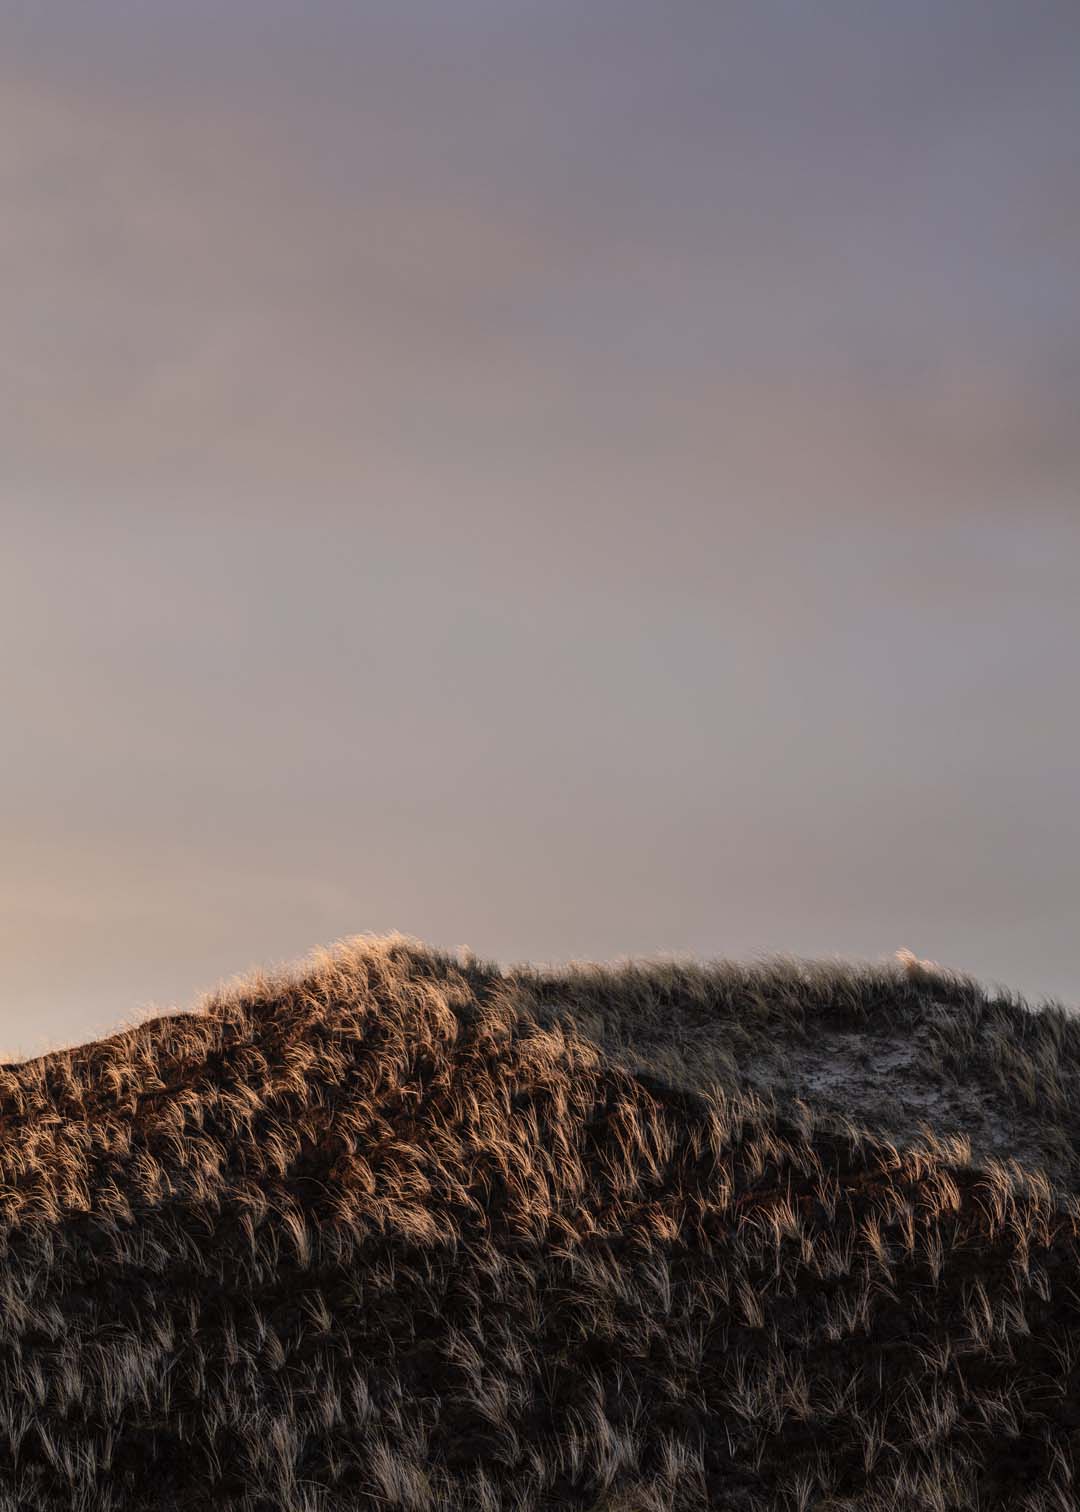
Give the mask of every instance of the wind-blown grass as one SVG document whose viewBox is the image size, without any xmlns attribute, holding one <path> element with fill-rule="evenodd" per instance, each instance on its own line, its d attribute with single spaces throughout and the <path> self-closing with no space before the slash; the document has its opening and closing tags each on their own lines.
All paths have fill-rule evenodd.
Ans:
<svg viewBox="0 0 1080 1512">
<path fill-rule="evenodd" d="M 1056 1004 L 1032 1013 L 1021 1000 L 918 964 L 857 967 L 778 960 L 755 967 L 666 963 L 505 972 L 394 937 L 350 941 L 292 971 L 239 981 L 190 1012 L 139 1025 L 107 1040 L 0 1069 L 0 1511 L 237 1508 L 237 1512 L 584 1508 L 591 1512 L 748 1508 L 1068 1512 L 1080 1505 L 1075 1478 L 1080 1429 L 1080 1212 L 1075 1163 L 1080 1026 Z M 837 1105 L 843 1085 L 798 1080 L 821 1044 L 866 1048 L 857 1119 Z M 971 1084 L 995 1112 L 974 1139 L 956 1122 Z M 872 1097 L 874 1055 L 885 1056 L 902 1086 Z M 1007 1162 L 993 1152 L 1014 1131 L 1037 1159 Z"/>
</svg>

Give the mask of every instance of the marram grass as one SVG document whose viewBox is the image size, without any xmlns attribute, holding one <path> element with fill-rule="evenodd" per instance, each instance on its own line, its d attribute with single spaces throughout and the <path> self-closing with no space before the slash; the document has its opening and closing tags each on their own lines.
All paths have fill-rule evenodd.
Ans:
<svg viewBox="0 0 1080 1512">
<path fill-rule="evenodd" d="M 142 1024 L 101 1042 L 0 1068 L 0 1511 L 343 1512 L 347 1509 L 630 1512 L 718 1509 L 1073 1512 L 1080 1507 L 1079 1023 L 1055 1003 L 1038 1008 L 917 962 L 861 967 L 780 959 L 750 967 L 662 962 L 505 971 L 395 937 L 352 939 L 290 971 L 236 983 L 190 1012 Z"/>
</svg>

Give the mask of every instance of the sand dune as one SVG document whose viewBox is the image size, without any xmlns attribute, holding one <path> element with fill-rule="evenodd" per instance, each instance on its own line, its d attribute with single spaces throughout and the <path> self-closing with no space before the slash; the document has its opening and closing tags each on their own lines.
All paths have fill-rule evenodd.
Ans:
<svg viewBox="0 0 1080 1512">
<path fill-rule="evenodd" d="M 58 1509 L 590 1509 L 594 1512 L 703 1508 L 1016 1509 L 1063 1512 L 1080 1506 L 1074 1478 L 1080 1430 L 1080 1023 L 1056 1004 L 1038 1008 L 910 955 L 872 967 L 779 958 L 756 966 L 662 962 L 507 971 L 398 937 L 353 939 L 288 971 L 238 981 L 187 1012 L 0 1071 L 0 1512 Z"/>
</svg>

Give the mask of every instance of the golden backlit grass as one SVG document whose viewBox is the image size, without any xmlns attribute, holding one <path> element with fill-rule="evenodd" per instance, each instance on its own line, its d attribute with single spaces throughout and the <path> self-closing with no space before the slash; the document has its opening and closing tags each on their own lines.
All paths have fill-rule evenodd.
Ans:
<svg viewBox="0 0 1080 1512">
<path fill-rule="evenodd" d="M 1080 1506 L 1075 1478 L 1080 1430 L 1080 1200 L 1041 1167 L 973 1157 L 962 1131 L 924 1130 L 895 1140 L 797 1097 L 777 1099 L 739 1084 L 739 1067 L 816 1033 L 933 1027 L 944 1078 L 970 1067 L 1069 1164 L 1079 1043 L 1076 1021 L 920 966 L 849 967 L 779 960 L 753 968 L 665 963 L 508 972 L 395 937 L 349 941 L 294 970 L 240 981 L 189 1013 L 140 1025 L 102 1042 L 0 1069 L 0 1510 L 81 1509 L 542 1509 L 641 1512 L 718 1507 L 934 1512 L 998 1507 L 1063 1512 Z M 730 1025 L 729 1074 L 672 1080 L 664 1025 Z"/>
</svg>

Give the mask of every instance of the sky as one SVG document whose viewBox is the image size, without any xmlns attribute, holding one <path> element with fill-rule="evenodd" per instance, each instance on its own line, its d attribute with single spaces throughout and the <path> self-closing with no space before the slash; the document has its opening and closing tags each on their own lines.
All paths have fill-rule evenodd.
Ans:
<svg viewBox="0 0 1080 1512">
<path fill-rule="evenodd" d="M 0 23 L 0 677 L 0 1056 L 34 1055 L 194 1001 L 219 980 L 350 934 L 394 930 L 509 964 L 665 954 L 751 960 L 770 953 L 877 959 L 903 947 L 1024 993 L 1080 1005 L 1080 696 L 1080 13 L 1073 0 L 589 0 L 233 0 L 51 0 L 8 6 Z"/>
</svg>

